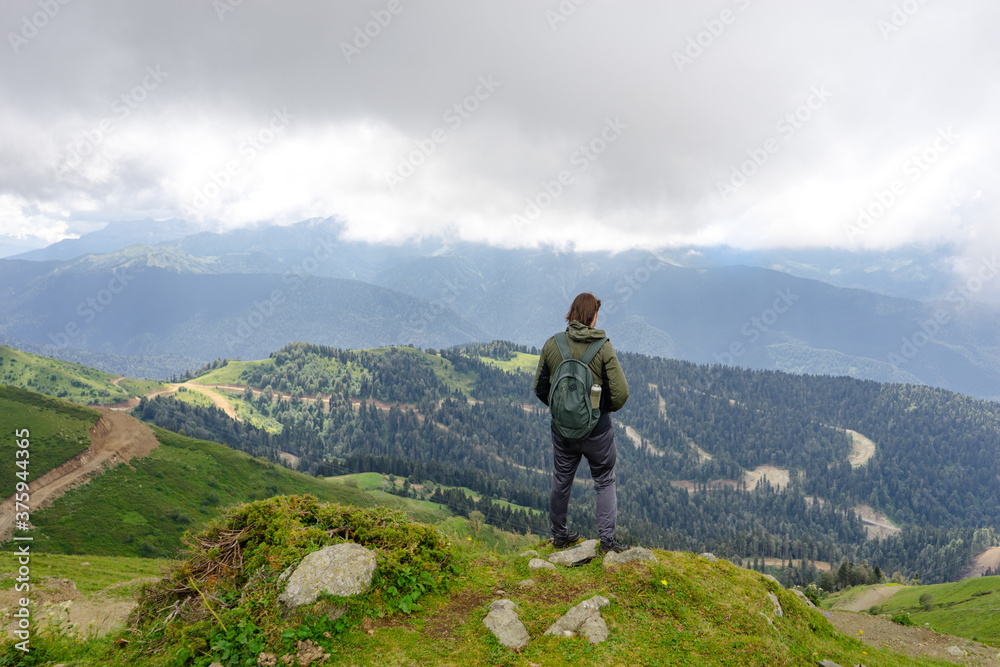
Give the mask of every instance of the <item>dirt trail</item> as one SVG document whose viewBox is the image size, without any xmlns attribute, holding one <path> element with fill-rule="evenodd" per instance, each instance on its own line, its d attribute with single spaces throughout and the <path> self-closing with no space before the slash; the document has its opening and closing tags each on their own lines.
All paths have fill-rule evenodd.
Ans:
<svg viewBox="0 0 1000 667">
<path fill-rule="evenodd" d="M 35 585 L 32 591 L 33 602 L 38 606 L 34 620 L 42 627 L 48 626 L 55 627 L 60 622 L 65 629 L 67 622 L 72 626 L 72 630 L 86 636 L 93 634 L 102 636 L 121 627 L 130 612 L 136 605 L 136 600 L 113 593 L 116 589 L 128 586 L 137 589 L 139 585 L 156 581 L 160 577 L 145 577 L 116 583 L 89 595 L 81 594 L 72 580 L 48 578 Z M 18 605 L 18 594 L 11 590 L 0 592 L 0 616 L 13 611 Z M 0 632 L 0 636 L 9 635 L 17 626 L 12 622 L 7 622 Z"/>
<path fill-rule="evenodd" d="M 894 524 L 888 516 L 883 513 L 876 512 L 873 508 L 867 505 L 859 505 L 853 508 L 855 513 L 862 521 L 868 539 L 873 539 L 877 537 L 883 537 L 895 535 L 903 531 L 902 529 Z"/>
<path fill-rule="evenodd" d="M 664 456 L 664 452 L 655 447 L 649 441 L 644 441 L 642 437 L 633 427 L 625 425 L 620 422 L 617 422 L 619 426 L 623 426 L 626 437 L 630 440 L 637 450 L 641 450 L 645 449 L 651 454 L 660 457 Z"/>
<path fill-rule="evenodd" d="M 980 667 L 995 667 L 999 665 L 996 648 L 989 647 L 967 639 L 937 633 L 926 627 L 906 627 L 879 616 L 843 611 L 825 612 L 834 628 L 842 634 L 859 640 L 870 646 L 889 650 L 916 658 L 931 658 L 957 664 Z"/>
<path fill-rule="evenodd" d="M 129 412 L 140 404 L 140 398 L 134 397 L 125 401 L 105 406 L 110 409 L 120 412 Z M 175 392 L 180 385 L 178 384 L 170 384 L 165 387 L 147 393 L 143 397 L 149 399 L 157 396 Z"/>
<path fill-rule="evenodd" d="M 977 556 L 970 567 L 962 577 L 965 578 L 982 576 L 988 570 L 992 570 L 996 571 L 1000 564 L 1000 547 L 991 547 Z"/>
<path fill-rule="evenodd" d="M 210 398 L 215 406 L 223 410 L 228 416 L 236 421 L 241 421 L 232 405 L 227 398 L 220 394 L 212 387 L 205 385 L 196 384 L 190 381 L 179 385 L 191 391 L 195 391 L 201 393 Z"/>
<path fill-rule="evenodd" d="M 879 585 L 865 590 L 854 596 L 845 597 L 837 601 L 832 608 L 833 610 L 842 611 L 860 612 L 865 611 L 887 600 L 906 587 L 898 586 Z"/>
<path fill-rule="evenodd" d="M 232 405 L 226 397 L 215 391 L 216 388 L 235 389 L 242 391 L 243 387 L 213 386 L 197 384 L 192 381 L 179 384 L 174 383 L 145 394 L 143 398 L 150 399 L 162 395 L 175 393 L 182 387 L 190 391 L 201 393 L 211 399 L 214 405 L 222 410 L 231 418 L 237 421 L 241 421 Z M 107 406 L 119 412 L 127 412 L 139 405 L 141 399 L 133 397 L 126 401 Z"/>
<path fill-rule="evenodd" d="M 107 408 L 94 408 L 103 415 L 90 430 L 91 445 L 84 451 L 36 479 L 30 481 L 30 507 L 33 512 L 50 504 L 68 490 L 86 483 L 94 475 L 105 469 L 127 462 L 137 456 L 147 456 L 159 444 L 150 428 L 145 424 L 129 416 Z M 13 495 L 0 503 L 0 542 L 11 538 L 13 533 L 15 500 Z"/>
<path fill-rule="evenodd" d="M 849 461 L 853 468 L 857 468 L 863 466 L 874 456 L 876 449 L 876 445 L 872 440 L 857 432 L 846 428 L 846 433 L 852 438 L 852 450 L 849 456 Z"/>
</svg>

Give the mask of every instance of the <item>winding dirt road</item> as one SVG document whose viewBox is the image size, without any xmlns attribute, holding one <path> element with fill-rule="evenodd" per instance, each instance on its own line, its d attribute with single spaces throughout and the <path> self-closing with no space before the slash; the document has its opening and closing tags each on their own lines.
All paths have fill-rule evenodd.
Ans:
<svg viewBox="0 0 1000 667">
<path fill-rule="evenodd" d="M 103 415 L 90 430 L 91 445 L 84 451 L 36 479 L 30 481 L 30 507 L 32 511 L 47 506 L 70 489 L 87 483 L 94 475 L 137 457 L 147 456 L 159 444 L 150 428 L 142 422 L 120 412 L 106 408 L 94 408 Z M 15 520 L 15 497 L 11 496 L 0 503 L 0 542 L 8 540 L 12 537 Z"/>
</svg>

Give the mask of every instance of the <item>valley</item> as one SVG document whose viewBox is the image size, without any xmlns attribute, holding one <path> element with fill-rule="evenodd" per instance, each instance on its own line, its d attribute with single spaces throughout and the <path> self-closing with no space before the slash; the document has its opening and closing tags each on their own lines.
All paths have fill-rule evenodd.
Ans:
<svg viewBox="0 0 1000 667">
<path fill-rule="evenodd" d="M 247 498 L 288 488 L 277 468 L 258 468 L 265 459 L 323 477 L 306 487 L 322 497 L 348 499 L 355 504 L 391 503 L 437 525 L 450 525 L 451 517 L 481 517 L 501 549 L 501 532 L 545 534 L 547 416 L 535 407 L 528 380 L 533 358 L 513 346 L 493 344 L 490 359 L 478 348 L 431 353 L 404 347 L 352 352 L 296 343 L 259 362 L 221 362 L 180 381 L 152 388 L 141 397 L 101 409 L 88 451 L 48 472 L 61 481 L 33 517 L 38 544 L 55 551 L 169 555 L 184 529 L 201 524 L 238 493 Z M 778 574 L 788 586 L 825 573 L 833 574 L 844 558 L 880 563 L 885 571 L 919 572 L 926 581 L 958 576 L 952 569 L 926 568 L 923 562 L 993 562 L 991 531 L 893 524 L 884 510 L 818 490 L 816 465 L 802 465 L 804 452 L 822 461 L 826 474 L 871 470 L 891 448 L 894 439 L 882 432 L 877 449 L 860 433 L 878 433 L 877 422 L 838 423 L 828 412 L 759 399 L 761 382 L 770 376 L 750 375 L 756 394 L 740 390 L 741 373 L 712 376 L 713 370 L 622 355 L 637 391 L 619 416 L 622 526 L 636 542 L 682 550 L 710 550 Z M 872 649 L 878 646 L 919 656 L 927 638 L 839 612 L 829 620 L 843 632 L 865 631 Z M 69 618 L 108 627 L 133 605 L 108 591 L 72 602 Z M 127 412 L 199 438 L 218 440 L 257 456 L 258 482 L 233 460 L 222 468 L 209 461 L 224 454 L 214 446 L 136 422 Z M 586 472 L 573 499 L 572 517 L 585 530 L 592 517 Z M 142 431 L 153 443 L 141 454 L 115 443 Z M 680 495 L 644 494 L 654 480 L 664 480 Z M 80 516 L 87 506 L 109 508 L 99 525 Z M 888 597 L 865 594 L 850 607 L 887 604 Z M 818 539 L 825 526 L 835 526 L 849 539 Z M 715 525 L 740 525 L 734 540 L 712 530 Z M 806 390 L 817 393 L 815 405 L 830 405 L 820 382 Z M 655 512 L 674 512 L 663 524 L 643 524 Z M 737 425 L 749 438 L 718 437 Z M 58 585 L 52 586 L 52 610 L 59 615 Z M 189 487 L 179 494 L 162 483 L 180 484 L 183 478 Z M 942 650 L 957 640 L 934 635 Z M 898 550 L 923 535 L 916 550 Z M 903 406 L 912 414 L 915 397 L 911 393 Z M 131 457 L 127 464 L 111 469 L 107 463 Z M 703 516 L 716 516 L 712 525 L 696 521 Z M 517 363 L 503 368 L 508 353 Z M 773 397 L 778 385 L 762 391 Z"/>
<path fill-rule="evenodd" d="M 866 471 L 862 481 L 891 461 L 893 437 L 881 432 L 877 422 L 834 420 L 838 398 L 873 386 L 844 379 L 811 379 L 794 391 L 809 401 L 788 404 L 758 395 L 780 395 L 785 384 L 807 381 L 768 374 L 697 366 L 623 353 L 622 359 L 636 390 L 616 421 L 621 432 L 620 465 L 631 484 L 621 486 L 620 501 L 636 539 L 681 548 L 734 551 L 737 556 L 830 563 L 846 557 L 878 558 L 886 572 L 927 570 L 909 552 L 882 542 L 922 531 L 944 551 L 965 543 L 957 568 L 990 546 L 970 539 L 972 529 L 939 523 L 900 522 L 894 505 L 873 506 L 868 492 L 851 503 L 851 475 Z M 370 470 L 409 478 L 412 494 L 425 493 L 425 484 L 467 488 L 476 502 L 509 503 L 534 510 L 544 510 L 547 496 L 547 417 L 530 391 L 530 374 L 538 357 L 515 345 L 500 342 L 432 353 L 406 346 L 351 351 L 294 343 L 261 361 L 219 361 L 114 407 L 171 429 L 214 440 L 311 474 L 332 475 Z M 526 516 L 486 513 L 488 521 L 523 532 L 545 529 Z M 584 528 L 594 518 L 587 504 L 587 473 L 572 501 Z M 736 521 L 736 541 L 709 527 Z M 698 511 L 715 515 L 715 525 L 697 522 Z M 753 382 L 754 394 L 739 389 L 742 382 Z M 869 398 L 853 405 L 878 405 L 881 399 Z M 834 492 L 830 478 L 843 475 Z M 773 535 L 767 527 L 787 525 Z M 835 525 L 838 538 L 826 537 Z M 757 507 L 750 516 L 741 508 Z"/>
</svg>

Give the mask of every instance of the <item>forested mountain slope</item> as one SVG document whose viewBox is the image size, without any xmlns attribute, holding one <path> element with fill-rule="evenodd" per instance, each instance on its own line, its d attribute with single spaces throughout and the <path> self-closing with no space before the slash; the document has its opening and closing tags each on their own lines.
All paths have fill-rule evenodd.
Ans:
<svg viewBox="0 0 1000 667">
<path fill-rule="evenodd" d="M 733 556 L 836 561 L 846 556 L 879 564 L 884 571 L 921 572 L 925 581 L 955 577 L 974 551 L 990 544 L 1000 516 L 999 405 L 925 387 L 707 366 L 624 353 L 620 355 L 633 395 L 618 415 L 619 497 L 622 535 L 631 540 L 668 548 L 707 549 Z M 308 344 L 292 344 L 260 362 L 232 362 L 196 379 L 201 383 L 231 386 L 230 398 L 250 413 L 282 424 L 269 434 L 246 423 L 236 425 L 209 409 L 182 405 L 168 399 L 145 401 L 135 412 L 146 420 L 273 456 L 282 451 L 301 457 L 300 466 L 313 473 L 376 471 L 406 477 L 414 486 L 425 480 L 467 488 L 479 495 L 546 510 L 550 460 L 548 414 L 531 392 L 531 374 L 513 369 L 531 366 L 530 350 L 504 342 L 427 353 L 413 348 L 349 351 Z M 869 541 L 854 508 L 863 504 L 886 513 L 904 528 L 900 535 Z M 581 471 L 570 514 L 576 526 L 592 533 L 595 528 L 587 471 Z M 863 465 L 851 466 L 849 428 L 873 440 L 875 452 Z M 491 518 L 508 528 L 545 530 L 522 516 L 498 515 Z M 754 471 L 779 485 L 749 483 Z"/>
</svg>

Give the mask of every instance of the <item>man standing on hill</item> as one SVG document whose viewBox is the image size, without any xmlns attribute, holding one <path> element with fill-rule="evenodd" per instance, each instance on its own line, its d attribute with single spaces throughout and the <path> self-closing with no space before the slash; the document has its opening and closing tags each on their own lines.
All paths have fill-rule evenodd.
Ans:
<svg viewBox="0 0 1000 667">
<path fill-rule="evenodd" d="M 581 293 L 574 300 L 566 317 L 568 325 L 565 331 L 549 338 L 542 348 L 534 382 L 535 395 L 552 410 L 553 476 L 550 500 L 550 524 L 554 547 L 562 548 L 580 540 L 580 532 L 567 530 L 568 503 L 576 471 L 582 457 L 586 457 L 590 466 L 597 497 L 597 517 L 601 552 L 622 552 L 628 548 L 616 540 L 617 505 L 615 467 L 617 453 L 610 413 L 623 407 L 629 396 L 628 384 L 612 346 L 604 331 L 595 329 L 601 301 L 590 293 Z"/>
</svg>

